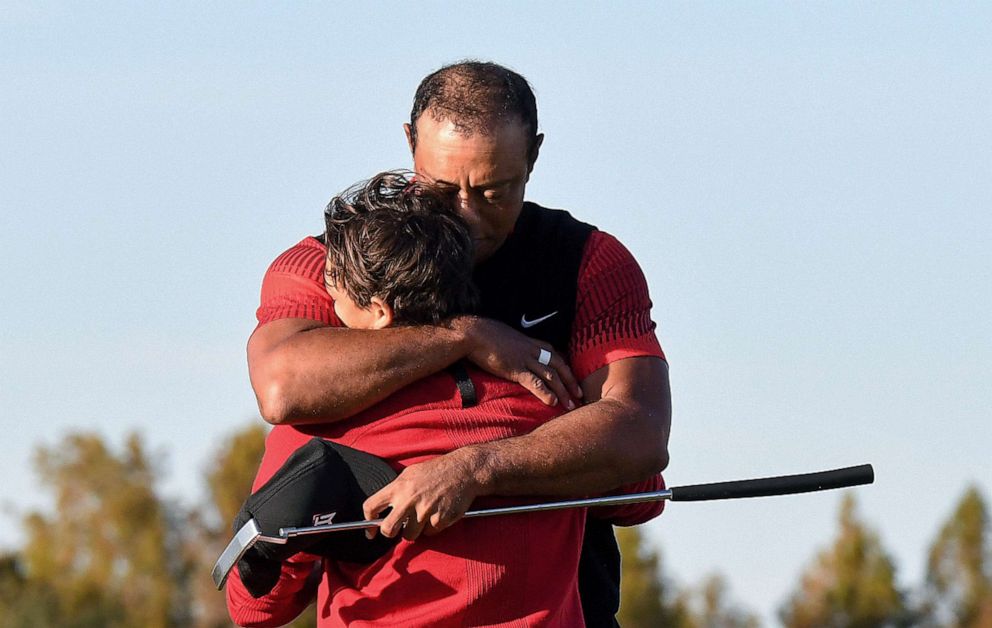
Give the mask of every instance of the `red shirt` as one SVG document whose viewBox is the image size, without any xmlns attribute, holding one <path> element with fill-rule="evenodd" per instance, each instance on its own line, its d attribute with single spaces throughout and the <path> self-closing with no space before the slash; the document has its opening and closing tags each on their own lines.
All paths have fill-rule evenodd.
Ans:
<svg viewBox="0 0 992 628">
<path fill-rule="evenodd" d="M 578 626 L 583 623 L 576 582 L 584 510 L 571 511 L 461 521 L 438 536 L 400 542 L 395 551 L 368 567 L 326 563 L 318 594 L 319 625 L 549 625 Z M 264 483 L 294 450 L 316 434 L 384 457 L 398 467 L 419 462 L 470 443 L 494 440 L 528 432 L 558 414 L 518 386 L 475 370 L 471 371 L 481 402 L 476 408 L 459 409 L 453 381 L 445 372 L 421 380 L 347 421 L 299 429 L 279 426 L 271 432 L 254 489 Z M 637 356 L 665 357 L 653 332 L 646 282 L 634 258 L 613 236 L 594 231 L 587 242 L 579 274 L 576 313 L 569 350 L 570 364 L 580 380 L 612 361 Z M 308 237 L 273 261 L 263 282 L 258 325 L 284 318 L 306 318 L 338 326 L 331 299 L 323 287 L 324 245 Z M 282 579 L 268 596 L 255 601 L 243 587 L 235 569 L 228 580 L 227 597 L 232 618 L 242 625 L 282 625 L 298 615 L 312 598 L 313 590 L 306 585 L 315 558 L 302 554 L 284 563 Z M 595 514 L 625 526 L 643 522 L 662 512 L 663 502 L 597 510 Z M 660 475 L 622 492 L 640 492 L 664 488 Z"/>
<path fill-rule="evenodd" d="M 463 520 L 438 535 L 409 542 L 401 540 L 391 552 L 370 565 L 356 565 L 326 561 L 318 595 L 318 618 L 321 626 L 398 625 L 402 626 L 493 625 L 520 626 L 582 626 L 582 614 L 576 578 L 585 513 L 582 508 L 562 511 Z M 520 387 L 471 368 L 471 375 L 480 404 L 463 410 L 453 378 L 444 372 L 422 379 L 354 417 L 340 422 L 304 427 L 276 426 L 266 440 L 266 450 L 253 490 L 265 483 L 292 452 L 316 435 L 386 458 L 397 470 L 466 445 L 528 433 L 560 412 L 543 404 Z M 271 594 L 259 600 L 250 597 L 234 571 L 228 581 L 227 596 L 232 618 L 243 625 L 275 625 L 298 614 L 308 603 L 303 575 L 312 569 L 311 557 L 300 556 L 284 568 L 283 580 Z M 509 503 L 507 499 L 478 500 L 473 508 Z"/>
<path fill-rule="evenodd" d="M 610 234 L 594 230 L 587 241 L 579 271 L 576 310 L 569 349 L 569 363 L 579 381 L 609 363 L 629 357 L 652 356 L 664 359 L 664 354 L 654 333 L 655 325 L 650 316 L 651 303 L 645 278 L 637 262 L 625 247 Z M 323 286 L 324 259 L 326 254 L 324 244 L 309 236 L 278 257 L 270 266 L 263 281 L 260 306 L 256 313 L 259 325 L 283 318 L 305 318 L 336 326 L 341 326 L 333 311 L 333 302 Z"/>
<path fill-rule="evenodd" d="M 369 566 L 325 561 L 317 597 L 319 626 L 455 626 L 474 625 L 527 626 L 580 626 L 584 624 L 576 582 L 585 514 L 584 508 L 558 511 L 463 520 L 437 535 L 410 542 L 403 540 L 388 554 Z M 289 455 L 316 435 L 383 457 L 398 470 L 465 445 L 528 433 L 561 412 L 545 405 L 520 387 L 472 368 L 470 371 L 480 404 L 462 409 L 454 380 L 444 372 L 420 380 L 352 418 L 336 423 L 300 427 L 276 426 L 267 437 L 265 454 L 252 489 L 257 490 L 274 474 Z M 236 570 L 229 576 L 226 593 L 230 615 L 240 625 L 281 625 L 298 615 L 309 604 L 314 592 L 305 585 L 314 565 L 314 557 L 301 554 L 284 564 L 282 578 L 270 594 L 257 600 L 246 591 Z M 632 523 L 647 520 L 660 513 L 663 502 L 610 508 L 604 515 Z M 475 502 L 473 509 L 522 502 L 521 499 L 489 498 Z M 627 491 L 640 492 L 664 488 L 660 475 Z"/>
</svg>

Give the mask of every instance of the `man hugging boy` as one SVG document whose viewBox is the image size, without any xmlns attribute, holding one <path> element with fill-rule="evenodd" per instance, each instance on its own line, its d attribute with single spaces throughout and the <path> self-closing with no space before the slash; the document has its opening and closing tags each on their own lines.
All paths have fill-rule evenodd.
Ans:
<svg viewBox="0 0 992 628">
<path fill-rule="evenodd" d="M 289 557 L 246 556 L 228 579 L 226 598 L 232 619 L 240 625 L 279 625 L 291 621 L 317 596 L 318 625 L 335 626 L 361 622 L 410 626 L 517 624 L 583 626 L 577 576 L 586 509 L 463 520 L 437 534 L 393 541 L 350 536 L 338 552 L 315 544 Z M 442 325 L 450 316 L 471 311 L 476 297 L 472 284 L 473 242 L 445 193 L 397 172 L 386 172 L 334 198 L 325 210 L 325 285 L 341 327 L 379 329 L 408 324 Z M 332 423 L 273 427 L 247 506 L 262 493 L 293 490 L 270 481 L 284 476 L 300 450 L 331 444 L 380 458 L 394 471 L 468 445 L 528 433 L 562 412 L 563 408 L 545 405 L 521 386 L 490 375 L 464 362 L 422 379 L 349 418 Z M 645 521 L 661 513 L 661 502 L 597 510 L 595 514 L 629 525 Z M 476 509 L 511 503 L 505 498 L 490 496 L 475 500 Z M 632 488 L 636 492 L 660 489 L 660 477 Z M 428 522 L 419 515 L 405 524 L 418 533 Z M 311 521 L 282 521 L 280 526 L 311 525 Z M 371 552 L 361 552 L 364 543 L 378 543 Z M 361 515 L 361 503 L 351 503 L 353 513 Z M 339 512 L 333 522 L 348 521 Z M 368 498 L 367 490 L 352 501 Z M 256 514 L 243 511 L 239 519 Z"/>
</svg>

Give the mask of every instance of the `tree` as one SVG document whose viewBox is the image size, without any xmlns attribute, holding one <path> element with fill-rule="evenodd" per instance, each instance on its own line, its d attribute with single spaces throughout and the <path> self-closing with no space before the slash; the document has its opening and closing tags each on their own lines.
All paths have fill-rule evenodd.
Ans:
<svg viewBox="0 0 992 628">
<path fill-rule="evenodd" d="M 938 625 L 963 628 L 992 626 L 992 549 L 988 509 L 977 487 L 971 486 L 966 491 L 952 514 L 944 524 L 929 551 L 926 581 L 928 619 Z"/>
<path fill-rule="evenodd" d="M 857 518 L 855 499 L 848 493 L 842 501 L 839 518 L 840 532 L 832 547 L 821 552 L 812 566 L 803 574 L 800 587 L 780 610 L 780 617 L 787 628 L 820 628 L 824 627 L 863 628 L 900 625 L 908 621 L 902 593 L 896 588 L 894 563 L 883 548 L 877 535 Z"/>
<path fill-rule="evenodd" d="M 208 470 L 205 477 L 211 500 L 208 509 L 214 519 L 213 525 L 223 529 L 225 537 L 230 530 L 230 525 L 245 499 L 250 495 L 252 483 L 259 466 L 264 450 L 267 430 L 260 421 L 255 421 L 235 433 L 220 446 L 213 458 L 214 462 Z"/>
<path fill-rule="evenodd" d="M 77 433 L 71 434 L 55 447 L 38 449 L 35 460 L 42 484 L 55 491 L 55 513 L 51 517 L 35 512 L 26 516 L 27 540 L 22 555 L 4 577 L 19 582 L 26 595 L 49 602 L 47 611 L 59 626 L 133 626 L 164 627 L 188 623 L 178 583 L 185 568 L 178 556 L 178 539 L 169 525 L 166 509 L 154 491 L 155 474 L 138 435 L 129 435 L 121 453 L 112 452 L 98 435 Z"/>
<path fill-rule="evenodd" d="M 757 616 L 739 608 L 730 602 L 729 588 L 724 577 L 718 574 L 714 574 L 705 579 L 699 589 L 690 596 L 688 603 L 690 614 L 690 625 L 694 628 L 757 628 L 760 624 Z"/>
<path fill-rule="evenodd" d="M 619 615 L 620 624 L 629 628 L 654 628 L 660 626 L 668 628 L 689 628 L 688 617 L 683 599 L 674 591 L 674 587 L 662 574 L 660 553 L 656 550 L 646 547 L 637 527 L 620 527 L 616 532 L 622 557 L 621 600 Z"/>
<path fill-rule="evenodd" d="M 27 628 L 35 626 L 44 626 L 55 625 L 58 619 L 56 612 L 57 601 L 52 590 L 31 581 L 26 577 L 23 559 L 19 554 L 10 553 L 0 556 L 0 623 L 11 628 Z"/>
</svg>

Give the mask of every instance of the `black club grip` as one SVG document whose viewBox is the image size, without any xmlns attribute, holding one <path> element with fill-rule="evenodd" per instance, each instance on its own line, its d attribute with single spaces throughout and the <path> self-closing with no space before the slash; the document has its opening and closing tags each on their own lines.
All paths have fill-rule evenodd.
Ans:
<svg viewBox="0 0 992 628">
<path fill-rule="evenodd" d="M 671 501 L 699 501 L 759 497 L 810 492 L 870 484 L 874 481 L 874 473 L 871 464 L 812 473 L 684 486 L 671 488 Z"/>
</svg>

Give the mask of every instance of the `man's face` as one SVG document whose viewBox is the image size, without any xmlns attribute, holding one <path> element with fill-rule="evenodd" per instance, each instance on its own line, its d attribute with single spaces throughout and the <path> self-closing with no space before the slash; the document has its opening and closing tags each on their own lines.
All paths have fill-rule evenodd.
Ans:
<svg viewBox="0 0 992 628">
<path fill-rule="evenodd" d="M 454 124 L 447 120 L 437 121 L 427 112 L 417 120 L 417 144 L 413 156 L 415 173 L 444 188 L 448 188 L 455 197 L 457 210 L 467 224 L 474 241 L 476 263 L 489 258 L 503 243 L 511 232 L 522 209 L 525 188 L 543 136 L 539 136 L 530 155 L 526 127 L 520 122 L 507 123 L 487 133 L 477 133 L 467 136 L 458 132 Z"/>
</svg>

